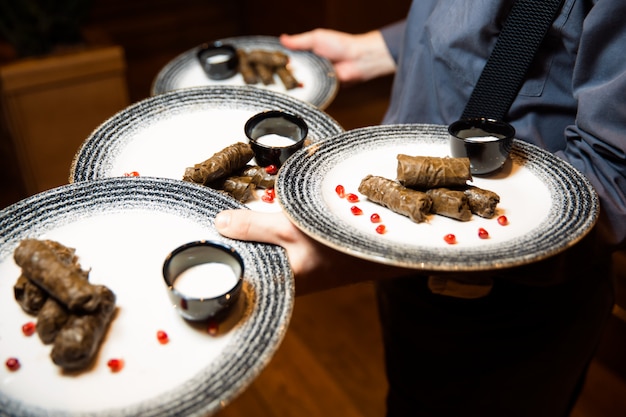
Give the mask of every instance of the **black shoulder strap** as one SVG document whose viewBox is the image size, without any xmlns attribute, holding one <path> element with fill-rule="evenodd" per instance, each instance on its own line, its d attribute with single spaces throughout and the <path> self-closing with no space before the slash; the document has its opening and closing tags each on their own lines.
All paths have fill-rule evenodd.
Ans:
<svg viewBox="0 0 626 417">
<path fill-rule="evenodd" d="M 516 0 L 506 21 L 490 56 L 480 76 L 463 113 L 462 118 L 486 117 L 498 120 L 503 120 L 524 81 L 528 69 L 541 43 L 557 14 L 563 0 Z"/>
</svg>

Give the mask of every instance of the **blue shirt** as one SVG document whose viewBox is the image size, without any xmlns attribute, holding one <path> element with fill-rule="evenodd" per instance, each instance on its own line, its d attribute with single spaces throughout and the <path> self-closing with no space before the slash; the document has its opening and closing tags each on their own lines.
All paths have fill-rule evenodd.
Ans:
<svg viewBox="0 0 626 417">
<path fill-rule="evenodd" d="M 626 0 L 566 0 L 549 32 L 545 42 L 506 118 L 516 129 L 518 138 L 542 147 L 567 161 L 587 176 L 600 196 L 601 214 L 598 226 L 608 244 L 624 246 L 626 239 L 626 59 L 623 51 L 626 46 L 626 26 L 622 23 L 626 12 Z M 460 117 L 512 4 L 512 0 L 415 0 L 412 5 L 407 19 L 380 30 L 397 65 L 390 106 L 383 123 L 422 123 L 449 124 Z"/>
</svg>

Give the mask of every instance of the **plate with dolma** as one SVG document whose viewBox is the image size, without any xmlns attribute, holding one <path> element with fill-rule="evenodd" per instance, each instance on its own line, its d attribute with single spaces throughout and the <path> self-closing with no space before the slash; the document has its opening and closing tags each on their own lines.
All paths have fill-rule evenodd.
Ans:
<svg viewBox="0 0 626 417">
<path fill-rule="evenodd" d="M 410 181 L 397 179 L 405 174 L 404 166 L 399 173 L 399 155 L 445 159 L 450 158 L 447 127 L 439 125 L 408 124 L 366 127 L 344 132 L 317 144 L 314 148 L 297 152 L 281 168 L 276 181 L 276 193 L 284 212 L 305 234 L 335 249 L 362 258 L 428 272 L 478 271 L 495 270 L 522 265 L 550 257 L 573 245 L 585 236 L 597 221 L 599 210 L 599 200 L 589 181 L 569 164 L 536 146 L 516 139 L 510 159 L 501 170 L 491 175 L 466 177 L 464 172 L 450 171 L 444 181 L 433 181 L 437 186 L 453 184 L 461 179 L 466 185 L 463 191 L 473 193 L 478 186 L 487 195 L 496 195 L 500 198 L 494 211 L 479 212 L 484 216 L 463 212 L 456 218 L 448 216 L 450 206 L 442 209 L 444 215 L 433 213 L 436 205 L 455 204 L 455 210 L 474 210 L 474 201 L 463 201 L 463 193 L 450 192 L 442 204 L 432 204 L 427 198 L 440 198 L 441 191 L 415 190 L 402 186 Z M 416 170 L 426 176 L 447 171 L 439 168 Z"/>
<path fill-rule="evenodd" d="M 154 79 L 151 90 L 153 96 L 177 89 L 208 85 L 252 85 L 259 88 L 285 93 L 299 99 L 310 103 L 324 110 L 332 101 L 338 92 L 338 81 L 331 63 L 327 59 L 308 51 L 293 51 L 283 47 L 277 37 L 263 36 L 245 36 L 219 39 L 215 41 L 233 46 L 239 51 L 246 53 L 255 52 L 278 52 L 286 55 L 289 61 L 287 66 L 298 85 L 294 87 L 285 84 L 277 74 L 272 74 L 268 85 L 261 80 L 249 81 L 244 77 L 245 73 L 240 71 L 233 77 L 223 80 L 213 80 L 206 75 L 196 55 L 203 45 L 197 46 L 180 54 L 162 68 Z"/>
<path fill-rule="evenodd" d="M 293 275 L 284 250 L 278 246 L 231 240 L 223 237 L 214 230 L 214 217 L 220 210 L 245 207 L 209 188 L 176 180 L 141 177 L 137 178 L 109 178 L 68 184 L 27 198 L 0 211 L 0 350 L 4 361 L 11 357 L 17 358 L 22 367 L 14 371 L 0 366 L 0 417 L 53 416 L 206 416 L 218 411 L 246 389 L 270 360 L 281 342 L 289 323 L 294 301 Z M 91 283 L 106 285 L 116 296 L 116 311 L 93 363 L 88 368 L 75 372 L 65 372 L 51 361 L 51 346 L 41 342 L 36 334 L 26 337 L 21 326 L 34 320 L 34 316 L 24 311 L 14 297 L 14 288 L 21 271 L 14 260 L 15 249 L 26 239 L 52 240 L 72 249 Z M 218 240 L 233 246 L 243 257 L 245 267 L 243 297 L 222 322 L 194 325 L 185 321 L 170 304 L 162 275 L 162 268 L 166 255 L 181 244 L 202 239 Z M 109 367 L 109 359 L 121 359 L 124 367 L 115 373 Z M 166 332 L 169 343 L 160 343 L 158 331 Z"/>
<path fill-rule="evenodd" d="M 307 143 L 314 143 L 343 131 L 342 127 L 332 118 L 322 111 L 310 104 L 281 93 L 250 87 L 222 86 L 207 86 L 169 92 L 142 100 L 117 113 L 97 127 L 81 145 L 73 160 L 70 172 L 70 182 L 74 182 L 111 177 L 120 177 L 134 173 L 138 175 L 182 180 L 187 168 L 203 161 L 227 147 L 236 143 L 249 143 L 244 131 L 245 122 L 254 115 L 269 110 L 280 110 L 299 116 L 307 123 L 308 129 Z M 248 207 L 261 211 L 279 210 L 278 203 L 264 203 L 260 197 L 263 190 L 258 189 L 255 194 L 255 198 L 245 203 Z"/>
</svg>

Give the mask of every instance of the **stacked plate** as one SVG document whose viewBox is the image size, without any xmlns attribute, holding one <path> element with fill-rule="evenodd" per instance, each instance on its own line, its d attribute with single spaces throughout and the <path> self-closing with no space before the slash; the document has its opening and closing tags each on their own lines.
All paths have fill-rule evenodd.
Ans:
<svg viewBox="0 0 626 417">
<path fill-rule="evenodd" d="M 22 363 L 19 370 L 11 371 L 4 366 L 0 367 L 0 416 L 154 416 L 171 415 L 204 416 L 220 409 L 249 385 L 271 358 L 283 337 L 292 311 L 294 292 L 293 276 L 283 250 L 275 246 L 228 240 L 218 235 L 213 226 L 214 217 L 220 210 L 243 207 L 231 199 L 208 188 L 176 180 L 141 178 L 112 178 L 74 183 L 30 197 L 0 212 L 0 349 L 5 358 L 15 357 Z M 118 310 L 92 367 L 80 373 L 63 373 L 49 358 L 50 346 L 42 344 L 37 336 L 25 337 L 21 325 L 36 319 L 23 311 L 13 298 L 13 286 L 21 271 L 12 258 L 13 249 L 25 238 L 52 239 L 75 249 L 82 267 L 90 270 L 90 282 L 107 285 L 116 295 Z M 205 326 L 195 326 L 183 320 L 169 303 L 161 272 L 165 256 L 180 244 L 203 239 L 218 239 L 229 243 L 243 256 L 245 268 L 244 296 L 228 320 L 221 324 L 217 335 L 209 335 Z M 109 372 L 107 361 L 112 358 L 124 360 L 124 368 L 118 373 Z M 171 340 L 165 345 L 159 344 L 156 333 L 164 330 Z"/>
<path fill-rule="evenodd" d="M 316 145 L 316 152 L 299 151 L 290 158 L 279 172 L 276 187 L 279 200 L 287 216 L 305 233 L 324 244 L 351 255 L 392 265 L 416 269 L 427 273 L 492 271 L 532 263 L 560 253 L 583 238 L 598 220 L 599 200 L 589 181 L 572 166 L 548 152 L 528 143 L 515 140 L 510 159 L 500 171 L 488 176 L 474 176 L 470 184 L 497 193 L 501 199 L 492 218 L 485 218 L 475 215 L 468 221 L 461 221 L 439 215 L 429 215 L 427 221 L 418 223 L 370 201 L 358 191 L 361 180 L 368 175 L 396 179 L 398 154 L 444 157 L 450 157 L 447 127 L 438 125 L 409 124 L 365 127 L 341 133 Z M 340 198 L 335 189 L 340 184 L 346 193 L 357 195 L 358 201 Z M 455 238 L 455 244 L 447 243 L 445 236 L 452 234 Z M 377 232 L 378 225 L 385 225 L 384 233 Z M 371 220 L 371 214 L 379 215 L 375 224 Z M 360 210 L 357 216 L 351 208 L 356 206 Z"/>
<path fill-rule="evenodd" d="M 255 84 L 257 87 L 277 92 L 281 92 L 310 103 L 321 109 L 325 109 L 333 100 L 338 90 L 338 81 L 331 63 L 326 59 L 307 51 L 294 51 L 284 48 L 276 37 L 260 36 L 250 36 L 246 37 L 236 37 L 220 39 L 219 42 L 244 50 L 280 51 L 289 57 L 289 68 L 296 79 L 300 82 L 301 86 L 287 91 L 280 82 L 268 85 Z M 224 80 L 212 80 L 204 72 L 196 56 L 202 44 L 181 54 L 164 66 L 153 81 L 152 94 L 156 95 L 170 91 L 184 88 L 211 85 L 245 85 L 243 78 L 240 74 Z"/>
</svg>

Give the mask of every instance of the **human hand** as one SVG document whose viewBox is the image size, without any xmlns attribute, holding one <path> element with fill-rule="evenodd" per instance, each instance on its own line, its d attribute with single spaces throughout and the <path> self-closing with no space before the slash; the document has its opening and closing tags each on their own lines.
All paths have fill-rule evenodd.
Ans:
<svg viewBox="0 0 626 417">
<path fill-rule="evenodd" d="M 215 220 L 215 225 L 218 232 L 227 237 L 235 239 L 268 243 L 281 246 L 285 249 L 296 280 L 296 293 L 300 295 L 313 292 L 358 282 L 411 274 L 415 272 L 413 271 L 384 265 L 351 256 L 335 250 L 318 242 L 306 235 L 290 222 L 283 212 L 266 213 L 240 209 L 242 210 L 228 210 L 218 213 Z"/>
<path fill-rule="evenodd" d="M 279 39 L 285 47 L 295 50 L 309 50 L 318 55 L 327 58 L 333 65 L 339 81 L 343 83 L 350 83 L 366 81 L 378 77 L 391 74 L 395 71 L 395 62 L 390 54 L 380 31 L 373 31 L 362 34 L 350 34 L 328 29 L 316 29 L 311 31 L 293 35 L 282 34 Z"/>
</svg>

